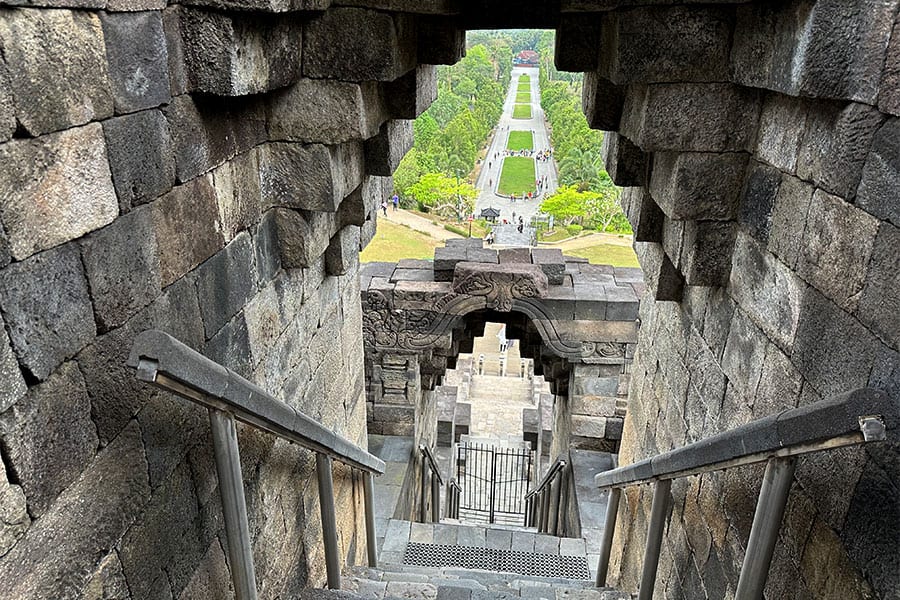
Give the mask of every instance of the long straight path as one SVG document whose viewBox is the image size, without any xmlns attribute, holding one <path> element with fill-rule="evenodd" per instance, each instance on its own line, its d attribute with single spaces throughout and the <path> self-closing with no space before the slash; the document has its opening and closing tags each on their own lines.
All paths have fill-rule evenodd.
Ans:
<svg viewBox="0 0 900 600">
<path fill-rule="evenodd" d="M 513 67 L 510 86 L 505 100 L 503 110 L 476 185 L 480 192 L 476 202 L 476 214 L 480 214 L 482 209 L 490 207 L 500 210 L 501 214 L 500 219 L 505 219 L 511 223 L 522 216 L 527 224 L 531 218 L 539 212 L 538 207 L 541 201 L 546 195 L 554 193 L 558 185 L 556 165 L 552 158 L 546 161 L 535 161 L 536 171 L 536 178 L 547 177 L 547 182 L 538 198 L 530 200 L 517 199 L 514 203 L 506 196 L 502 196 L 496 192 L 500 177 L 504 155 L 510 131 L 533 131 L 534 150 L 550 149 L 550 140 L 540 102 L 539 68 L 523 67 Z M 530 75 L 532 118 L 528 119 L 514 119 L 512 116 L 518 88 L 519 77 L 524 74 Z"/>
</svg>

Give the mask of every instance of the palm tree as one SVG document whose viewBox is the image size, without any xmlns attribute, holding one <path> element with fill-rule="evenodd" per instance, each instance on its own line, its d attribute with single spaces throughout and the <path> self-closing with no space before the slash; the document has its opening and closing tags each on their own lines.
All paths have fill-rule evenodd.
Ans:
<svg viewBox="0 0 900 600">
<path fill-rule="evenodd" d="M 602 159 L 595 149 L 585 150 L 578 148 L 573 148 L 559 163 L 560 182 L 564 185 L 576 185 L 580 191 L 584 191 L 599 181 L 600 174 L 603 169 Z"/>
</svg>

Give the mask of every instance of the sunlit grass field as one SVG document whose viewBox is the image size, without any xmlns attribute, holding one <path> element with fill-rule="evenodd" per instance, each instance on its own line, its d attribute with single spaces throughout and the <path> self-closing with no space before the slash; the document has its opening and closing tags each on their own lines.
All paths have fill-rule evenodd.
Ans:
<svg viewBox="0 0 900 600">
<path fill-rule="evenodd" d="M 516 97 L 516 103 L 522 103 L 529 104 L 531 101 L 531 96 L 530 92 L 524 92 L 518 91 Z"/>
<path fill-rule="evenodd" d="M 531 119 L 532 115 L 532 110 L 530 104 L 515 104 L 513 111 L 513 119 Z"/>
<path fill-rule="evenodd" d="M 512 150 L 531 150 L 533 147 L 533 134 L 529 131 L 510 131 L 508 138 L 507 149 Z"/>
<path fill-rule="evenodd" d="M 498 192 L 504 195 L 515 194 L 520 197 L 523 193 L 535 191 L 535 163 L 533 159 L 529 157 L 508 157 L 504 159 L 503 166 L 498 187 Z"/>
<path fill-rule="evenodd" d="M 377 233 L 373 239 L 360 255 L 361 262 L 395 262 L 403 258 L 424 259 L 433 259 L 434 249 L 444 243 L 426 234 L 415 231 L 406 226 L 393 223 L 384 219 L 379 219 L 377 226 Z"/>
<path fill-rule="evenodd" d="M 640 267 L 637 257 L 631 247 L 627 246 L 612 244 L 602 244 L 579 249 L 565 250 L 563 254 L 587 258 L 591 264 L 606 264 L 619 267 Z"/>
</svg>

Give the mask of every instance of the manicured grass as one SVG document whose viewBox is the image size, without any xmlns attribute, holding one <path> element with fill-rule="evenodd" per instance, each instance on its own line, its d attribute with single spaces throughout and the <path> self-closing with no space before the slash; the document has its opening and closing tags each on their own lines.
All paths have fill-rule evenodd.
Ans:
<svg viewBox="0 0 900 600">
<path fill-rule="evenodd" d="M 531 79 L 529 75 L 525 74 L 523 74 L 519 76 L 519 83 L 523 82 L 530 82 Z"/>
<path fill-rule="evenodd" d="M 599 245 L 578 249 L 564 251 L 564 254 L 586 258 L 593 264 L 606 264 L 619 267 L 640 267 L 639 263 L 633 250 L 630 246 L 626 246 L 610 244 L 597 244 Z"/>
<path fill-rule="evenodd" d="M 541 235 L 541 241 L 554 242 L 560 241 L 572 237 L 566 230 L 567 229 L 561 227 L 557 227 L 553 232 L 553 233 L 549 235 L 545 233 Z"/>
<path fill-rule="evenodd" d="M 514 104 L 513 117 L 515 119 L 531 119 L 532 115 L 531 104 Z"/>
<path fill-rule="evenodd" d="M 529 150 L 533 149 L 533 134 L 529 131 L 510 131 L 508 138 L 507 149 L 512 150 Z"/>
<path fill-rule="evenodd" d="M 531 93 L 518 92 L 516 96 L 516 103 L 521 103 L 530 104 L 531 100 Z"/>
<path fill-rule="evenodd" d="M 530 83 L 525 82 L 523 83 L 519 83 L 517 87 L 517 91 L 520 92 L 530 92 L 531 88 Z"/>
<path fill-rule="evenodd" d="M 376 235 L 360 255 L 361 262 L 375 262 L 379 261 L 394 262 L 404 258 L 429 259 L 433 258 L 435 248 L 443 243 L 428 235 L 413 230 L 405 226 L 390 222 L 385 219 L 379 219 Z"/>
<path fill-rule="evenodd" d="M 504 195 L 515 194 L 520 197 L 524 193 L 535 191 L 535 164 L 533 159 L 529 157 L 508 157 L 504 159 L 503 166 L 498 187 L 498 192 Z"/>
</svg>

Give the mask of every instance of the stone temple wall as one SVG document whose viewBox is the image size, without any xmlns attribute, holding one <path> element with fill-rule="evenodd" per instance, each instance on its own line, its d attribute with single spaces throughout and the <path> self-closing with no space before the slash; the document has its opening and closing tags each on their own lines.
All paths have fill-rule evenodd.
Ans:
<svg viewBox="0 0 900 600">
<path fill-rule="evenodd" d="M 7 0 L 0 10 L 0 431 L 0 587 L 13 598 L 202 598 L 227 596 L 221 518 L 203 411 L 139 385 L 122 364 L 135 333 L 149 326 L 164 329 L 356 440 L 364 439 L 365 419 L 357 251 L 374 234 L 374 207 L 389 191 L 389 176 L 411 141 L 411 122 L 435 98 L 434 65 L 458 61 L 466 27 L 556 27 L 558 68 L 586 72 L 584 107 L 592 126 L 606 131 L 607 170 L 621 186 L 650 293 L 642 301 L 641 332 L 622 435 L 623 464 L 799 403 L 866 385 L 900 393 L 900 231 L 900 31 L 897 0 L 684 1 L 658 0 L 472 0 L 190 0 L 181 5 L 152 0 Z M 897 447 L 881 445 L 802 460 L 768 589 L 769 598 L 894 597 L 900 588 Z M 323 581 L 317 507 L 308 454 L 241 430 L 261 597 L 284 597 L 303 584 Z M 750 468 L 676 483 L 657 597 L 723 598 L 734 588 L 761 472 Z M 625 588 L 635 588 L 650 497 L 637 489 L 623 503 L 612 575 Z M 342 552 L 359 560 L 359 486 L 338 472 Z"/>
<path fill-rule="evenodd" d="M 648 7 L 616 10 L 594 20 L 574 20 L 560 29 L 557 60 L 561 68 L 587 71 L 584 106 L 592 127 L 618 132 L 606 136 L 604 152 L 609 172 L 626 190 L 622 200 L 636 232 L 636 248 L 650 289 L 641 306 L 641 325 L 619 463 L 627 464 L 786 409 L 865 386 L 886 390 L 900 402 L 900 33 L 897 1 L 822 1 L 709 6 Z M 897 488 L 900 447 L 883 444 L 820 454 L 800 459 L 766 592 L 768 598 L 897 598 L 900 585 L 900 495 Z M 764 469 L 761 465 L 675 481 L 655 598 L 724 598 L 733 594 Z M 652 494 L 646 487 L 629 489 L 621 508 L 611 579 L 626 589 L 637 589 Z M 572 39 L 591 40 L 580 52 Z"/>
<path fill-rule="evenodd" d="M 353 8 L 325 9 L 329 2 L 195 2 L 170 6 L 156 0 L 6 1 L 0 11 L 0 462 L 0 595 L 12 598 L 220 598 L 230 596 L 223 524 L 206 411 L 140 383 L 124 365 L 134 336 L 146 328 L 161 328 L 363 446 L 366 420 L 358 252 L 374 234 L 376 206 L 391 193 L 389 175 L 411 142 L 411 121 L 435 98 L 434 67 L 418 67 L 415 17 Z M 324 584 L 324 564 L 313 454 L 238 426 L 261 598 L 286 598 L 303 586 Z M 365 555 L 361 480 L 335 466 L 341 553 L 348 563 L 360 563 Z M 462 48 L 451 43 L 449 59 L 457 60 Z M 432 51 L 425 63 L 446 60 Z"/>
</svg>

